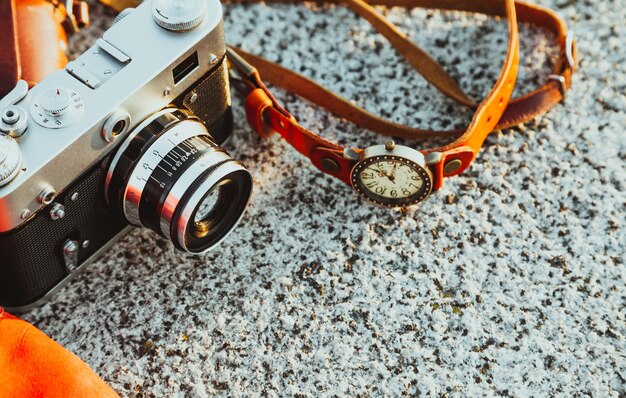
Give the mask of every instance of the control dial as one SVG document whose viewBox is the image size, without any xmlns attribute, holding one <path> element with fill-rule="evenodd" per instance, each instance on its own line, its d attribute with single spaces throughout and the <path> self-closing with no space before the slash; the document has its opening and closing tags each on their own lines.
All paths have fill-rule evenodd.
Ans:
<svg viewBox="0 0 626 398">
<path fill-rule="evenodd" d="M 44 127 L 56 129 L 65 127 L 77 121 L 82 115 L 84 111 L 84 105 L 81 97 L 73 90 L 62 88 L 54 88 L 43 92 L 33 100 L 30 110 L 32 118 L 40 125 Z"/>
<path fill-rule="evenodd" d="M 68 111 L 70 104 L 70 96 L 66 90 L 57 88 L 50 90 L 43 95 L 41 99 L 41 106 L 45 113 L 50 116 L 56 117 L 60 116 L 64 114 Z"/>
<path fill-rule="evenodd" d="M 23 135 L 27 129 L 28 125 L 28 116 L 26 112 L 23 108 L 15 106 L 9 106 L 0 112 L 0 133 L 6 134 L 12 137 L 17 138 Z"/>
<path fill-rule="evenodd" d="M 171 31 L 182 32 L 192 30 L 202 23 L 207 13 L 206 0 L 153 0 L 152 11 L 153 17 L 156 23 L 163 28 Z"/>
<path fill-rule="evenodd" d="M 13 180 L 19 172 L 22 164 L 22 155 L 19 146 L 15 140 L 9 136 L 1 134 L 0 137 L 0 188 Z"/>
</svg>

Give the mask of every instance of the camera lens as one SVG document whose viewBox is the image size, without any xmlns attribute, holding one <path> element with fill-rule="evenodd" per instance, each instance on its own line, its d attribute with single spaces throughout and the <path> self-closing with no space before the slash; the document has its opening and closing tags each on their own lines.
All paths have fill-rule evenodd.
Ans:
<svg viewBox="0 0 626 398">
<path fill-rule="evenodd" d="M 247 169 L 216 144 L 204 126 L 198 119 L 179 109 L 167 108 L 153 115 L 140 124 L 121 145 L 111 162 L 107 175 L 105 190 L 108 204 L 119 209 L 131 224 L 150 228 L 173 242 L 178 249 L 194 253 L 207 251 L 222 241 L 235 227 L 246 209 L 252 190 L 252 177 Z"/>
</svg>

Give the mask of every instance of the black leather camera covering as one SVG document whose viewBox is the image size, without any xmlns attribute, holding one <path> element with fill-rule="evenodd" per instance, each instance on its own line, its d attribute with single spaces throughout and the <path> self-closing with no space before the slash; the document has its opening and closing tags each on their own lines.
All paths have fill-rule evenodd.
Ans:
<svg viewBox="0 0 626 398">
<path fill-rule="evenodd" d="M 231 134 L 233 121 L 232 117 L 226 58 L 224 56 L 217 67 L 201 78 L 198 84 L 189 88 L 171 103 L 179 108 L 191 110 L 192 113 L 203 121 L 208 131 L 213 137 L 218 145 L 223 143 Z M 197 94 L 196 99 L 192 102 L 192 95 Z"/>
<path fill-rule="evenodd" d="M 66 216 L 56 221 L 52 220 L 49 214 L 52 204 L 41 210 L 30 220 L 18 228 L 0 235 L 0 306 L 11 307 L 20 307 L 34 302 L 42 297 L 68 275 L 64 263 L 62 247 L 65 241 L 69 239 L 81 242 L 90 240 L 89 247 L 79 249 L 79 264 L 83 262 L 103 246 L 128 224 L 123 216 L 107 209 L 104 199 L 104 184 L 106 172 L 101 165 L 81 176 L 73 186 L 57 197 L 54 202 L 64 204 Z M 77 192 L 78 196 L 75 201 L 71 201 L 71 195 Z"/>
</svg>

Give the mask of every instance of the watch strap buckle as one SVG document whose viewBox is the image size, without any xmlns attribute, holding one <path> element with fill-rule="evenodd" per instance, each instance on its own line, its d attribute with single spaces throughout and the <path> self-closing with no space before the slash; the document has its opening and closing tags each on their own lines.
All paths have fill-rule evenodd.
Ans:
<svg viewBox="0 0 626 398">
<path fill-rule="evenodd" d="M 566 95 L 566 91 L 568 87 L 568 81 L 566 75 L 571 77 L 571 73 L 576 69 L 577 65 L 576 58 L 574 50 L 575 47 L 574 32 L 570 30 L 567 34 L 565 40 L 565 44 L 564 51 L 565 59 L 564 68 L 561 74 L 551 74 L 548 76 L 548 80 L 555 81 L 559 84 L 559 90 L 563 100 L 565 100 Z M 567 74 L 567 70 L 571 71 Z"/>
</svg>

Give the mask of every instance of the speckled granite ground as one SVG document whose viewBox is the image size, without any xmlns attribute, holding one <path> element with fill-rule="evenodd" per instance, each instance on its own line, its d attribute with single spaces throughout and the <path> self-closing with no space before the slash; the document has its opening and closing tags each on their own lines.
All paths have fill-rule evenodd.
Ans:
<svg viewBox="0 0 626 398">
<path fill-rule="evenodd" d="M 309 162 L 277 138 L 261 142 L 245 125 L 239 96 L 235 98 L 237 130 L 229 149 L 253 171 L 256 184 L 255 197 L 241 225 L 220 248 L 204 256 L 185 256 L 151 232 L 134 231 L 45 306 L 25 317 L 81 357 L 123 396 L 140 397 L 284 397 L 381 396 L 626 397 L 626 271 L 625 267 L 626 51 L 626 4 L 623 0 L 601 1 L 542 0 L 569 20 L 576 31 L 581 55 L 580 69 L 565 104 L 527 125 L 493 134 L 469 172 L 447 181 L 444 189 L 419 206 L 401 211 L 376 208 L 358 199 L 346 186 L 319 173 Z M 418 126 L 464 125 L 470 115 L 442 97 L 400 61 L 392 49 L 361 20 L 345 9 L 310 6 L 236 6 L 226 6 L 227 41 L 298 69 L 382 115 Z M 445 64 L 475 98 L 484 94 L 495 76 L 504 53 L 505 24 L 472 15 L 392 9 L 386 14 Z M 353 146 L 379 143 L 381 139 L 345 123 L 282 91 L 278 95 L 305 125 Z M 517 93 L 524 93 L 546 78 L 554 48 L 544 32 L 522 25 L 523 64 Z M 79 38 L 84 49 L 109 24 L 114 13 L 94 5 L 95 24 Z"/>
</svg>

